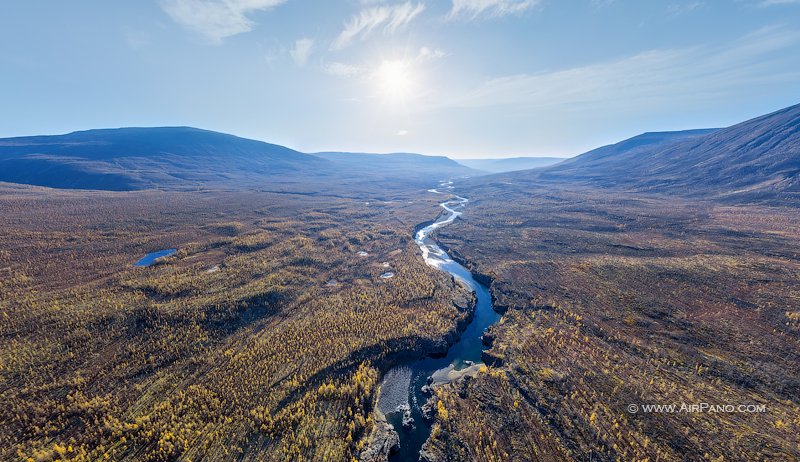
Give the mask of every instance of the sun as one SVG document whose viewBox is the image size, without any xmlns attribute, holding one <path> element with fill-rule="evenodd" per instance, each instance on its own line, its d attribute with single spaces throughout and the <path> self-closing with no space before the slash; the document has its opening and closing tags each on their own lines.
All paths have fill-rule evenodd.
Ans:
<svg viewBox="0 0 800 462">
<path fill-rule="evenodd" d="M 389 102 L 400 103 L 408 101 L 413 96 L 415 84 L 415 78 L 414 71 L 411 64 L 404 60 L 386 60 L 381 63 L 376 73 L 376 81 L 380 95 Z"/>
</svg>

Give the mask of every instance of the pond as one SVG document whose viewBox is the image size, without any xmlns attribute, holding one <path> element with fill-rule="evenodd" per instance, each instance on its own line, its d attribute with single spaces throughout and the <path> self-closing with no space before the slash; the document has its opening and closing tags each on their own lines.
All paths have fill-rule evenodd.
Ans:
<svg viewBox="0 0 800 462">
<path fill-rule="evenodd" d="M 151 266 L 157 259 L 169 256 L 175 254 L 177 251 L 177 249 L 165 249 L 149 253 L 135 263 L 134 262 L 134 266 L 145 266 L 143 267 Z"/>
</svg>

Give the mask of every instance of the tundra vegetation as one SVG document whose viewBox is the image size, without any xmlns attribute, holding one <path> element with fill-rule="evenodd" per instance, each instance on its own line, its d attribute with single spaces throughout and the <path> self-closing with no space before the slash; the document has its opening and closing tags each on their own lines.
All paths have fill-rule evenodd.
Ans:
<svg viewBox="0 0 800 462">
<path fill-rule="evenodd" d="M 401 359 L 437 349 L 469 313 L 452 304 L 467 291 L 444 274 L 424 264 L 411 237 L 416 222 L 435 216 L 439 209 L 429 193 L 355 198 L 267 193 L 87 192 L 4 185 L 0 200 L 0 438 L 0 459 L 42 461 L 65 460 L 244 460 L 341 461 L 356 458 L 373 426 L 373 410 L 380 372 Z M 145 252 L 174 247 L 179 251 L 147 268 L 132 266 Z M 381 280 L 387 261 L 396 277 Z"/>
<path fill-rule="evenodd" d="M 473 379 L 438 388 L 434 400 L 438 411 L 432 436 L 424 448 L 428 460 L 506 461 L 511 460 L 675 461 L 690 460 L 800 460 L 800 216 L 796 208 L 753 204 L 731 205 L 602 190 L 553 188 L 520 181 L 514 184 L 471 184 L 456 189 L 459 194 L 473 198 L 465 218 L 438 232 L 437 239 L 475 272 L 489 276 L 496 305 L 507 312 L 485 337 L 491 345 L 484 355 L 488 366 Z M 766 405 L 766 412 L 746 413 L 677 412 L 671 413 L 643 412 L 643 404 Z M 638 412 L 629 412 L 631 403 L 639 406 Z"/>
</svg>

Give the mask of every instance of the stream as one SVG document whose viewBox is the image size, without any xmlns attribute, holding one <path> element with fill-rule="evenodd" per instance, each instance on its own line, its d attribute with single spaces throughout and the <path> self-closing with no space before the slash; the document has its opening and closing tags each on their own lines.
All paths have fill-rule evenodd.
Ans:
<svg viewBox="0 0 800 462">
<path fill-rule="evenodd" d="M 391 462 L 418 462 L 421 448 L 431 433 L 431 425 L 423 419 L 421 408 L 429 398 L 421 391 L 431 376 L 437 384 L 448 381 L 448 373 L 471 367 L 476 368 L 480 366 L 483 347 L 481 336 L 485 330 L 500 319 L 500 315 L 494 311 L 489 290 L 486 286 L 474 280 L 470 272 L 454 260 L 429 237 L 433 231 L 451 223 L 460 215 L 469 199 L 456 196 L 440 204 L 446 212 L 431 224 L 419 230 L 414 237 L 421 250 L 426 263 L 450 274 L 470 287 L 476 295 L 476 305 L 473 319 L 462 332 L 460 338 L 449 349 L 444 357 L 430 357 L 394 367 L 384 377 L 378 402 L 378 407 L 394 427 L 400 438 L 400 450 L 389 457 Z M 438 188 L 428 191 L 437 194 L 451 194 L 447 190 L 452 189 L 452 182 L 442 182 Z M 404 414 L 407 409 L 414 421 L 411 427 L 402 426 Z"/>
</svg>

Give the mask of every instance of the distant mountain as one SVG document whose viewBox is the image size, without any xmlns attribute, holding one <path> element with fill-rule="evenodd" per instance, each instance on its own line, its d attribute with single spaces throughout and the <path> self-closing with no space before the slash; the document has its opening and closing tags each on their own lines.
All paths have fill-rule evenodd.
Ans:
<svg viewBox="0 0 800 462">
<path fill-rule="evenodd" d="M 716 131 L 719 129 L 697 129 L 693 130 L 658 132 L 648 132 L 611 145 L 603 146 L 566 160 L 559 164 L 549 168 L 542 174 L 550 178 L 554 178 L 562 176 L 572 179 L 586 177 L 592 177 L 608 175 L 611 167 L 618 167 L 627 171 L 628 165 L 639 163 L 648 152 L 678 143 L 703 137 Z"/>
<path fill-rule="evenodd" d="M 512 158 L 484 159 L 457 159 L 456 161 L 461 164 L 468 167 L 479 170 L 492 173 L 497 173 L 531 169 L 544 167 L 556 164 L 565 160 L 567 158 L 553 157 L 514 157 Z"/>
<path fill-rule="evenodd" d="M 79 131 L 64 135 L 23 137 L 0 139 L 0 181 L 64 188 L 127 190 L 150 188 L 183 189 L 202 187 L 219 187 L 232 184 L 253 185 L 267 177 L 296 174 L 310 170 L 323 171 L 332 169 L 330 162 L 280 146 L 220 133 L 188 127 L 161 127 L 157 128 L 128 128 Z"/>
<path fill-rule="evenodd" d="M 500 180 L 511 182 L 519 181 L 554 182 L 570 184 L 620 188 L 630 190 L 732 200 L 766 200 L 778 203 L 783 200 L 798 201 L 800 195 L 800 104 L 723 129 L 695 130 L 679 132 L 647 133 L 613 145 L 602 147 L 548 168 L 506 174 Z"/>
<path fill-rule="evenodd" d="M 406 181 L 416 186 L 426 185 L 439 179 L 477 173 L 444 157 L 430 157 L 413 154 L 378 155 L 339 153 L 306 154 L 281 146 L 211 131 L 187 127 L 157 127 L 86 130 L 63 135 L 23 137 L 0 139 L 0 181 L 58 188 L 98 189 L 122 191 L 144 189 L 273 189 L 314 192 L 323 184 L 341 186 L 363 184 L 364 174 L 379 179 L 393 179 Z"/>
<path fill-rule="evenodd" d="M 375 175 L 417 175 L 432 171 L 439 172 L 440 179 L 457 176 L 474 175 L 481 173 L 447 157 L 441 156 L 428 156 L 419 154 L 407 153 L 372 154 L 368 153 L 320 152 L 314 155 L 355 171 L 365 172 Z"/>
<path fill-rule="evenodd" d="M 720 129 L 714 128 L 687 130 L 668 132 L 648 132 L 608 146 L 603 146 L 567 160 L 556 167 L 547 170 L 551 172 L 571 172 L 576 168 L 585 169 L 597 166 L 605 166 L 610 159 L 618 163 L 631 162 L 636 162 L 638 157 L 643 153 L 684 141 L 699 138 L 712 133 Z"/>
</svg>

